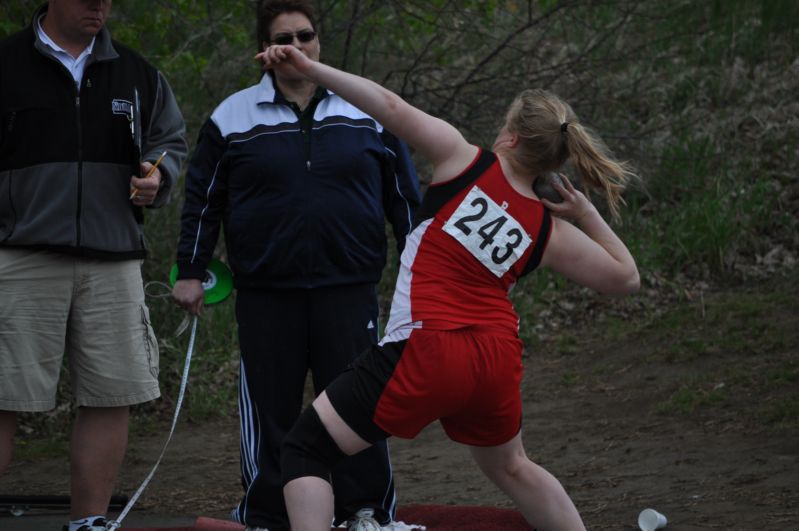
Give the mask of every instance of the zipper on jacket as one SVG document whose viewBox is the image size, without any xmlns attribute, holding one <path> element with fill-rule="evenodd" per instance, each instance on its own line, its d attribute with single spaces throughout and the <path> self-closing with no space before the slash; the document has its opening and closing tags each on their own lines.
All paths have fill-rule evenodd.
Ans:
<svg viewBox="0 0 799 531">
<path fill-rule="evenodd" d="M 325 94 L 324 89 L 317 87 L 316 91 L 306 108 L 301 110 L 296 102 L 288 102 L 288 105 L 297 117 L 299 127 L 306 149 L 306 177 L 310 179 L 310 174 L 312 165 L 311 161 L 312 153 L 312 135 L 315 111 Z M 314 253 L 308 252 L 308 274 L 311 275 L 313 268 Z M 308 284 L 307 287 L 312 288 L 313 284 Z M 306 224 L 306 231 L 308 230 Z"/>
<path fill-rule="evenodd" d="M 314 122 L 314 117 L 316 109 L 321 100 L 315 95 L 311 100 L 306 108 L 303 112 L 300 120 L 306 146 L 306 165 L 307 179 L 311 179 L 312 157 L 312 138 Z M 313 279 L 314 258 L 315 253 L 309 251 L 308 256 L 308 267 L 307 271 L 310 278 Z M 307 282 L 309 288 L 314 287 L 312 282 Z"/>
<path fill-rule="evenodd" d="M 303 126 L 303 133 L 305 137 L 306 147 L 306 167 L 307 171 L 311 172 L 311 137 L 313 129 L 313 113 L 311 113 L 311 117 Z"/>
<path fill-rule="evenodd" d="M 300 130 L 306 149 L 306 161 L 305 163 L 307 171 L 311 171 L 311 136 L 313 128 L 313 116 L 318 101 L 312 99 L 312 100 L 307 108 L 302 111 L 297 104 L 293 102 L 290 102 L 290 106 L 297 117 Z"/>
<path fill-rule="evenodd" d="M 310 177 L 311 167 L 311 135 L 313 128 L 313 114 L 317 103 L 312 99 L 311 103 L 304 111 L 300 111 L 299 107 L 295 105 L 300 127 L 300 131 L 304 141 L 306 149 L 306 184 L 311 184 L 307 182 Z M 310 276 L 313 268 L 313 252 L 308 252 L 307 274 Z M 308 220 L 306 220 L 305 229 L 306 233 L 309 230 L 308 225 Z M 308 237 L 305 242 L 312 241 Z M 307 287 L 312 287 L 309 283 Z"/>
<path fill-rule="evenodd" d="M 78 173 L 77 186 L 76 225 L 76 246 L 80 248 L 81 242 L 81 229 L 80 225 L 81 217 L 82 195 L 83 158 L 82 145 L 81 109 L 80 94 L 79 90 L 76 90 L 75 102 L 77 126 L 78 152 L 78 160 L 77 169 Z"/>
</svg>

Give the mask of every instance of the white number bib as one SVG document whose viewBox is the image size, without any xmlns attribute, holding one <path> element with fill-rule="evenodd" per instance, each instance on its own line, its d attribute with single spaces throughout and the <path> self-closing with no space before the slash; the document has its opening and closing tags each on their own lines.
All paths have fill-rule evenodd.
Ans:
<svg viewBox="0 0 799 531">
<path fill-rule="evenodd" d="M 531 244 L 532 240 L 519 222 L 512 217 L 499 205 L 479 188 L 475 186 L 470 191 L 445 224 L 442 229 L 454 238 L 497 277 L 502 277 L 524 253 Z"/>
</svg>

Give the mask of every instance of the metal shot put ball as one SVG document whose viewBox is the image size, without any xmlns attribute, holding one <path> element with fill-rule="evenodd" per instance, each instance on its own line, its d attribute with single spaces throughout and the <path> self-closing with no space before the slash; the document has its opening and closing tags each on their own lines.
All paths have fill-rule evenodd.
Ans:
<svg viewBox="0 0 799 531">
<path fill-rule="evenodd" d="M 533 190 L 539 198 L 546 199 L 553 203 L 559 203 L 563 201 L 563 197 L 559 193 L 554 187 L 553 183 L 562 184 L 562 180 L 558 174 L 554 172 L 547 172 L 536 178 L 533 184 Z"/>
</svg>

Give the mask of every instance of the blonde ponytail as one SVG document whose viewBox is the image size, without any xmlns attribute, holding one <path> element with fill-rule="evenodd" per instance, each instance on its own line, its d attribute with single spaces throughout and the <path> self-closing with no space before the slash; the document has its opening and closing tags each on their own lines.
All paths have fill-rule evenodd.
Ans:
<svg viewBox="0 0 799 531">
<path fill-rule="evenodd" d="M 636 176 L 627 162 L 615 161 L 610 155 L 606 146 L 590 129 L 578 123 L 572 122 L 563 122 L 568 124 L 563 133 L 564 138 L 572 165 L 577 169 L 585 183 L 593 188 L 602 191 L 614 220 L 619 220 L 619 204 L 625 204 L 621 194 L 630 180 Z"/>
<path fill-rule="evenodd" d="M 522 92 L 511 105 L 507 119 L 508 131 L 518 135 L 520 148 L 513 153 L 511 162 L 515 170 L 536 176 L 551 171 L 558 171 L 567 160 L 571 162 L 587 185 L 604 195 L 614 221 L 619 219 L 619 205 L 624 203 L 621 194 L 627 184 L 636 175 L 627 163 L 614 160 L 600 138 L 580 123 L 571 107 L 554 94 L 541 89 L 530 89 Z"/>
</svg>

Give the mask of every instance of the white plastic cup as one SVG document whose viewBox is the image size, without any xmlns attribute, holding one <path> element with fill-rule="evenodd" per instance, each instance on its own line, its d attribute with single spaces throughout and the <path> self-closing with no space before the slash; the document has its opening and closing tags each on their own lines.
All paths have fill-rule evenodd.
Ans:
<svg viewBox="0 0 799 531">
<path fill-rule="evenodd" d="M 645 509 L 639 514 L 638 521 L 639 528 L 643 531 L 654 531 L 660 529 L 665 528 L 667 524 L 667 519 L 664 515 L 653 509 L 649 508 Z"/>
</svg>

